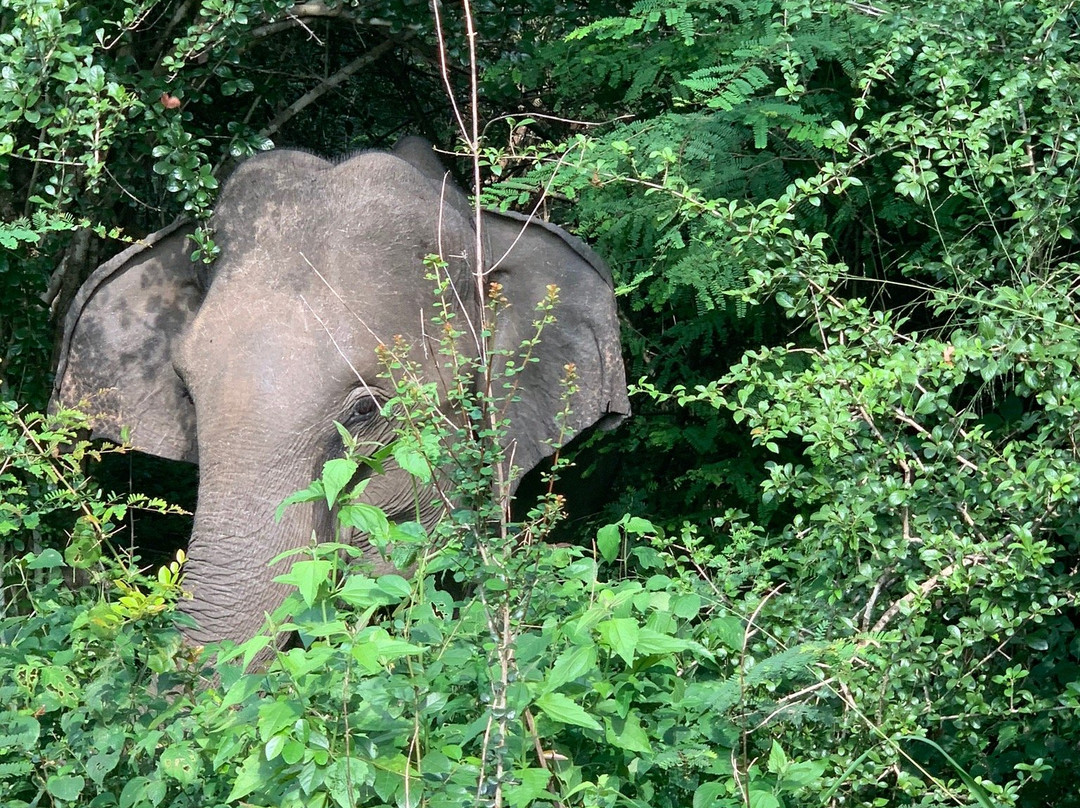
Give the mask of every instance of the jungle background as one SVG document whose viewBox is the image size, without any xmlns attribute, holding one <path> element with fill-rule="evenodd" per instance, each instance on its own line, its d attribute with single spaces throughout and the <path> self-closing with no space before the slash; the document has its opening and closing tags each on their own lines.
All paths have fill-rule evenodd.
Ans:
<svg viewBox="0 0 1080 808">
<path fill-rule="evenodd" d="M 1080 806 L 1080 640 L 1076 632 L 1080 545 L 1080 330 L 1076 219 L 1080 109 L 1080 18 L 1073 2 L 994 0 L 874 3 L 795 0 L 668 0 L 442 4 L 440 36 L 430 5 L 414 0 L 291 3 L 278 0 L 0 0 L 0 530 L 4 563 L 0 636 L 0 790 L 4 806 L 713 806 Z M 453 597 L 430 576 L 372 579 L 340 567 L 340 553 L 314 548 L 292 573 L 297 591 L 273 630 L 299 630 L 303 641 L 260 671 L 243 667 L 267 640 L 222 654 L 215 680 L 180 642 L 171 616 L 183 585 L 173 555 L 192 503 L 193 469 L 155 464 L 76 439 L 77 417 L 45 417 L 58 324 L 83 278 L 112 253 L 181 215 L 205 218 L 230 167 L 259 149 L 295 145 L 327 156 L 390 146 L 405 133 L 432 139 L 466 188 L 478 158 L 485 205 L 539 212 L 589 240 L 613 267 L 635 416 L 579 448 L 563 520 L 552 496 L 521 518 L 555 540 L 506 548 L 481 531 L 473 539 L 487 548 L 455 573 L 476 585 Z M 450 97 L 483 124 L 473 155 L 452 114 Z M 144 561 L 130 560 L 135 523 Z"/>
</svg>

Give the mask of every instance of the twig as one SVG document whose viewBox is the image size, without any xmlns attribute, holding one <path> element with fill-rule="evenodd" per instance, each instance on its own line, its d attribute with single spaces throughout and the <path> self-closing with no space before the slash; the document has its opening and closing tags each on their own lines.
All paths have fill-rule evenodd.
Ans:
<svg viewBox="0 0 1080 808">
<path fill-rule="evenodd" d="M 327 93 L 341 84 L 364 67 L 380 58 L 395 47 L 413 36 L 410 31 L 400 36 L 387 39 L 366 53 L 349 63 L 291 104 L 271 121 L 259 134 L 268 138 L 274 134 L 293 117 Z"/>
<path fill-rule="evenodd" d="M 869 633 L 877 633 L 883 631 L 896 614 L 904 607 L 908 605 L 918 596 L 925 596 L 935 589 L 943 578 L 946 578 L 962 566 L 967 567 L 984 560 L 984 556 L 979 553 L 964 557 L 960 562 L 949 565 L 936 574 L 932 576 L 921 584 L 918 592 L 910 592 L 893 603 L 884 613 L 871 629 Z"/>
<path fill-rule="evenodd" d="M 253 39 L 263 38 L 298 25 L 302 27 L 313 37 L 317 38 L 308 26 L 304 24 L 303 20 L 313 18 L 323 18 L 355 20 L 356 16 L 351 9 L 344 6 L 330 7 L 323 3 L 318 1 L 303 3 L 293 6 L 284 12 L 284 19 L 274 20 L 254 29 L 250 34 Z"/>
</svg>

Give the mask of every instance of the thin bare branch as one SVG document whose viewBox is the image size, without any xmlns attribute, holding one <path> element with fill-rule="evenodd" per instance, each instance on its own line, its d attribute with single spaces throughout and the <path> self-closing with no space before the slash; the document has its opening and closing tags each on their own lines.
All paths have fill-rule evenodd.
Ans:
<svg viewBox="0 0 1080 808">
<path fill-rule="evenodd" d="M 327 93 L 339 86 L 366 66 L 376 61 L 395 47 L 411 38 L 413 34 L 408 32 L 399 36 L 387 39 L 333 74 L 291 104 L 271 121 L 260 133 L 263 137 L 271 137 L 293 117 Z"/>
</svg>

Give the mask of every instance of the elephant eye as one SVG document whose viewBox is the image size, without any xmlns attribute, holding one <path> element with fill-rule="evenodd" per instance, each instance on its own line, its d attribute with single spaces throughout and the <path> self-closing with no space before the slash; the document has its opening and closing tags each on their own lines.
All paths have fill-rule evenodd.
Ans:
<svg viewBox="0 0 1080 808">
<path fill-rule="evenodd" d="M 356 425 L 368 421 L 379 413 L 380 407 L 379 403 L 369 390 L 359 390 L 347 416 L 347 421 L 348 425 Z"/>
</svg>

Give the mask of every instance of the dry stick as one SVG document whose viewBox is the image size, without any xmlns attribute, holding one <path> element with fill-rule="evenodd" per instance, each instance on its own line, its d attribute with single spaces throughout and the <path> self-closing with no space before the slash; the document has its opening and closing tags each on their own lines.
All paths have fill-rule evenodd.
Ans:
<svg viewBox="0 0 1080 808">
<path fill-rule="evenodd" d="M 740 704 L 746 703 L 745 661 L 754 623 L 758 615 L 767 602 L 786 585 L 782 582 L 764 596 L 752 613 L 747 623 L 744 633 L 742 648 L 739 660 L 739 678 Z M 748 759 L 748 732 L 744 730 L 741 734 L 742 757 L 741 762 L 749 768 Z M 740 790 L 745 801 L 749 802 L 749 795 L 738 778 L 738 765 L 733 767 Z M 731 753 L 734 755 L 734 748 Z"/>
<path fill-rule="evenodd" d="M 172 33 L 188 13 L 196 0 L 184 0 L 177 8 L 172 18 L 166 26 L 165 30 L 160 38 L 160 47 L 155 59 L 155 65 L 160 66 L 161 61 L 164 56 L 166 51 L 170 46 Z"/>
<path fill-rule="evenodd" d="M 332 8 L 321 2 L 309 2 L 293 6 L 285 12 L 285 19 L 273 21 L 254 29 L 251 33 L 253 38 L 263 38 L 298 25 L 304 27 L 312 37 L 314 33 L 303 23 L 303 19 L 322 18 L 357 20 L 356 15 L 349 9 L 343 6 Z"/>
<path fill-rule="evenodd" d="M 294 116 L 328 92 L 341 84 L 364 67 L 380 58 L 390 50 L 413 36 L 411 32 L 398 37 L 388 39 L 342 68 L 291 104 L 277 116 L 260 132 L 261 136 L 270 137 Z"/>
<path fill-rule="evenodd" d="M 478 359 L 484 369 L 483 392 L 487 424 L 491 434 L 496 434 L 497 414 L 491 405 L 493 384 L 489 345 L 491 330 L 486 323 L 484 253 L 483 249 L 479 136 L 479 117 L 476 36 L 470 0 L 462 0 L 469 52 L 470 116 L 467 124 L 458 105 L 450 78 L 439 2 L 432 5 L 436 25 L 440 70 L 458 127 L 467 145 L 472 162 L 474 201 L 474 276 L 476 287 L 476 298 L 479 302 L 480 333 L 489 333 L 481 343 Z M 497 639 L 497 655 L 501 681 L 499 690 L 494 692 L 482 743 L 481 770 L 477 785 L 477 802 L 483 801 L 484 768 L 490 751 L 496 712 L 501 736 L 504 740 L 507 728 L 506 696 L 513 659 L 512 642 L 513 628 L 509 607 L 504 602 L 497 617 L 488 610 L 488 628 Z M 509 481 L 506 467 L 501 458 L 496 464 L 491 492 L 497 499 L 500 511 L 499 532 L 504 548 L 508 535 L 509 497 Z M 495 788 L 492 803 L 497 808 L 503 805 L 502 782 L 505 774 L 504 757 L 500 753 L 495 760 Z M 484 564 L 491 563 L 488 550 L 481 541 L 479 549 Z M 482 589 L 481 593 L 486 610 L 490 609 Z"/>
<path fill-rule="evenodd" d="M 960 562 L 949 565 L 936 574 L 932 576 L 921 584 L 918 592 L 910 592 L 891 604 L 871 629 L 870 634 L 882 632 L 895 615 L 905 606 L 911 603 L 918 595 L 925 596 L 939 585 L 941 580 L 949 576 L 962 566 L 971 566 L 983 560 L 984 556 L 980 554 L 974 554 L 969 556 L 965 556 Z"/>
</svg>

